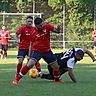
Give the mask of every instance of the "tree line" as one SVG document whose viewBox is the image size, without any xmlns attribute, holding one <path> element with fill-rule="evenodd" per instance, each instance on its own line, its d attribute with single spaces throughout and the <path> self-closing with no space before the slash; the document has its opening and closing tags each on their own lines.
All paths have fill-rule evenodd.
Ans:
<svg viewBox="0 0 96 96">
<path fill-rule="evenodd" d="M 96 3 L 96 0 L 4 0 L 0 0 L 0 12 L 18 12 L 31 13 L 33 12 L 32 7 L 33 9 L 33 2 L 35 1 L 35 4 L 36 12 L 43 13 L 43 18 L 46 22 L 50 22 L 56 25 L 57 26 L 61 26 L 61 31 L 63 26 L 65 31 L 65 38 L 66 42 L 68 40 L 77 41 L 75 40 L 91 41 L 93 40 L 92 36 L 92 32 L 94 27 L 94 7 Z M 16 20 L 18 18 L 13 18 L 8 20 L 12 23 L 8 24 L 10 25 L 9 30 L 10 28 L 11 32 L 15 32 L 16 28 L 19 28 L 17 27 L 23 23 L 17 21 L 20 19 Z M 63 16 L 65 16 L 64 23 L 64 27 L 63 25 Z M 0 22 L 1 25 L 3 23 L 1 22 Z M 13 29 L 14 25 L 16 27 L 14 28 Z M 64 15 L 63 13 L 64 10 Z"/>
</svg>

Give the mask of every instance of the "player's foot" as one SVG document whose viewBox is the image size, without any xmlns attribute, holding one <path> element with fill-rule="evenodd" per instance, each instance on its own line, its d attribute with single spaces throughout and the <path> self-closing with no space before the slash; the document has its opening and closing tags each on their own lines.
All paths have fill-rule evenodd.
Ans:
<svg viewBox="0 0 96 96">
<path fill-rule="evenodd" d="M 41 72 L 40 71 L 38 77 L 42 77 L 43 73 Z"/>
<path fill-rule="evenodd" d="M 61 79 L 57 80 L 55 79 L 52 81 L 57 82 L 61 82 L 61 83 L 65 81 Z"/>
<path fill-rule="evenodd" d="M 11 82 L 15 85 L 16 85 L 20 82 L 16 80 L 16 79 Z"/>
</svg>

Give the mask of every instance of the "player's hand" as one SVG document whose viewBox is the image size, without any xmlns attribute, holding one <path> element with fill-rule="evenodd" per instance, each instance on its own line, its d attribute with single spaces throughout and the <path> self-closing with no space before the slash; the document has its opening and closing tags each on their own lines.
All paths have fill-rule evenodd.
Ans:
<svg viewBox="0 0 96 96">
<path fill-rule="evenodd" d="M 20 40 L 16 40 L 15 43 L 18 44 L 20 43 Z"/>
<path fill-rule="evenodd" d="M 3 37 L 6 39 L 8 37 Z"/>
</svg>

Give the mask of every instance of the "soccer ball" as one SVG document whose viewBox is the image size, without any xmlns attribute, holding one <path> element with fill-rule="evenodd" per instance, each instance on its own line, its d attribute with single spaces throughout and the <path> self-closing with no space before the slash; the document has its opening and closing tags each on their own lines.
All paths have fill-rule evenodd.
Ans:
<svg viewBox="0 0 96 96">
<path fill-rule="evenodd" d="M 37 78 L 39 76 L 38 71 L 37 69 L 30 69 L 29 72 L 29 76 L 32 78 Z"/>
</svg>

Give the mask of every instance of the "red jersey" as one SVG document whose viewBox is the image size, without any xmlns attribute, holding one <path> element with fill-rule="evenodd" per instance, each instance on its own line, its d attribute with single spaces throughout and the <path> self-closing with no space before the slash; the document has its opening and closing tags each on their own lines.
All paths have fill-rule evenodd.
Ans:
<svg viewBox="0 0 96 96">
<path fill-rule="evenodd" d="M 96 41 L 96 29 L 95 31 L 94 29 L 93 34 L 94 41 Z"/>
<path fill-rule="evenodd" d="M 43 30 L 41 31 L 39 30 L 35 27 L 31 36 L 32 46 L 32 50 L 36 50 L 42 53 L 46 53 L 51 50 L 50 47 L 50 31 L 53 31 L 54 27 L 52 25 L 48 24 L 44 24 L 43 26 Z"/>
<path fill-rule="evenodd" d="M 8 40 L 10 37 L 10 32 L 8 31 L 1 30 L 0 33 L 0 44 L 7 45 L 8 45 Z"/>
<path fill-rule="evenodd" d="M 19 49 L 29 49 L 30 41 L 30 36 L 33 29 L 33 27 L 27 27 L 26 25 L 22 25 L 24 26 L 21 26 L 17 32 L 15 33 L 21 36 L 20 37 Z"/>
</svg>

